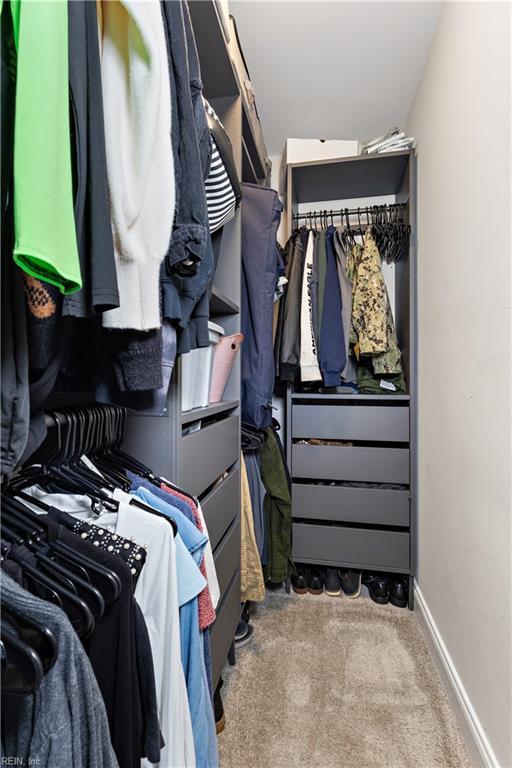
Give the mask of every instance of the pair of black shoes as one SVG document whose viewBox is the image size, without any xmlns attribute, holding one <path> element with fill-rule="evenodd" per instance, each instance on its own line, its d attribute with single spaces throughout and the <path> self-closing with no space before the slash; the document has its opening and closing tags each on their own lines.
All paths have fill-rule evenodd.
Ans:
<svg viewBox="0 0 512 768">
<path fill-rule="evenodd" d="M 300 565 L 296 567 L 296 572 L 291 577 L 292 589 L 298 594 L 304 594 L 308 593 L 315 595 L 323 594 L 324 588 L 327 595 L 334 597 L 339 596 L 343 593 L 347 596 L 353 598 L 359 596 L 361 588 L 361 571 L 341 570 L 334 568 L 329 568 L 307 567 Z"/>
<path fill-rule="evenodd" d="M 408 602 L 408 577 L 397 575 L 385 575 L 372 573 L 368 573 L 363 576 L 362 581 L 368 588 L 371 599 L 375 602 L 382 605 L 390 603 L 396 607 L 405 608 Z"/>
<path fill-rule="evenodd" d="M 298 565 L 295 572 L 291 577 L 292 590 L 297 594 L 304 594 L 308 593 L 315 595 L 319 595 L 323 593 L 325 580 L 325 575 L 324 570 L 320 568 L 300 566 Z"/>
<path fill-rule="evenodd" d="M 325 592 L 330 596 L 338 596 L 342 594 L 350 598 L 356 598 L 360 595 L 361 589 L 361 571 L 345 569 L 327 568 L 325 572 Z"/>
</svg>

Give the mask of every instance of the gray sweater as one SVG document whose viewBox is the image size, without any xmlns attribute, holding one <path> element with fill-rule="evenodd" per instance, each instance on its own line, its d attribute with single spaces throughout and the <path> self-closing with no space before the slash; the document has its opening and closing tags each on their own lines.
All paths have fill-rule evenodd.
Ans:
<svg viewBox="0 0 512 768">
<path fill-rule="evenodd" d="M 349 341 L 352 315 L 352 281 L 349 279 L 347 271 L 347 259 L 346 254 L 340 242 L 340 233 L 338 229 L 334 234 L 334 250 L 336 258 L 338 275 L 342 300 L 342 321 L 344 333 L 346 357 L 346 364 L 341 374 L 344 381 L 353 383 L 357 381 L 356 369 L 354 359 L 350 354 L 350 345 Z"/>
<path fill-rule="evenodd" d="M 48 627 L 55 636 L 58 646 L 58 657 L 53 667 L 45 676 L 39 688 L 33 695 L 23 698 L 8 695 L 4 698 L 2 711 L 3 723 L 3 757 L 21 759 L 23 765 L 33 764 L 41 768 L 119 768 L 111 743 L 105 707 L 92 668 L 80 641 L 66 616 L 61 609 L 28 593 L 3 572 L 1 572 L 2 605 L 14 614 L 18 613 Z"/>
</svg>

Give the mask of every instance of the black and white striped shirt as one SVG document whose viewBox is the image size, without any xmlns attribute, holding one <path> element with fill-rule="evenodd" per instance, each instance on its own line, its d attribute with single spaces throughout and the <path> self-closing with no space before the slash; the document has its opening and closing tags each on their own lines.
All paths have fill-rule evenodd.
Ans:
<svg viewBox="0 0 512 768">
<path fill-rule="evenodd" d="M 210 231 L 212 233 L 216 231 L 226 224 L 235 215 L 236 205 L 236 198 L 232 186 L 215 142 L 212 137 L 213 150 L 210 173 L 205 183 L 206 196 Z"/>
<path fill-rule="evenodd" d="M 235 215 L 237 200 L 230 179 L 214 139 L 212 135 L 212 155 L 210 172 L 205 184 L 206 195 L 210 232 L 213 233 L 226 224 Z M 205 108 L 209 115 L 215 119 L 224 130 L 222 124 L 214 110 L 208 101 L 204 99 Z"/>
</svg>

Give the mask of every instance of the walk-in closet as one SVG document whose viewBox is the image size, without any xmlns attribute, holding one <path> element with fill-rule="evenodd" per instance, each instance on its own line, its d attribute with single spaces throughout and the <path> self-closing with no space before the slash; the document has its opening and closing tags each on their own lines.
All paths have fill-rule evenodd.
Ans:
<svg viewBox="0 0 512 768">
<path fill-rule="evenodd" d="M 512 768 L 512 575 L 511 264 L 512 14 L 509 2 L 356 2 L 340 0 L 5 0 L 0 4 L 2 189 L 1 264 L 1 765 L 90 768 Z"/>
</svg>

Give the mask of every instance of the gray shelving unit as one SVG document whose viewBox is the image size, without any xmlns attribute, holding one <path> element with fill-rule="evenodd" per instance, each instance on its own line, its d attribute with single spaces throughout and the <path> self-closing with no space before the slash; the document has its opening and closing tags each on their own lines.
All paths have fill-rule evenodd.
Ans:
<svg viewBox="0 0 512 768">
<path fill-rule="evenodd" d="M 165 413 L 161 416 L 133 415 L 128 419 L 126 448 L 162 475 L 191 492 L 200 499 L 210 536 L 221 593 L 216 620 L 211 629 L 212 669 L 213 685 L 216 686 L 229 653 L 240 616 L 240 515 L 241 497 L 240 474 L 240 385 L 241 363 L 239 355 L 228 381 L 222 402 L 182 413 L 182 381 L 180 359 L 175 366 Z M 205 96 L 215 109 L 231 140 L 238 172 L 242 179 L 243 128 L 243 108 L 238 83 L 229 54 L 215 3 L 211 0 L 194 0 L 189 7 L 201 65 Z M 210 304 L 211 319 L 223 327 L 226 334 L 240 332 L 241 272 L 241 214 L 239 209 L 234 218 L 212 237 L 217 263 Z M 189 431 L 192 425 L 199 426 L 198 431 Z"/>
<path fill-rule="evenodd" d="M 395 321 L 408 390 L 408 395 L 373 395 L 308 393 L 288 385 L 286 398 L 287 458 L 292 479 L 293 555 L 295 561 L 376 571 L 401 573 L 409 576 L 409 608 L 414 606 L 413 581 L 416 565 L 417 410 L 416 315 L 416 238 L 415 156 L 413 150 L 385 155 L 363 156 L 290 164 L 287 169 L 287 220 L 291 231 L 293 213 L 298 213 L 300 204 L 329 200 L 336 201 L 364 199 L 394 195 L 396 202 L 407 202 L 412 231 L 409 251 L 394 267 Z M 305 442 L 311 438 L 335 441 L 346 445 L 312 445 Z"/>
</svg>

